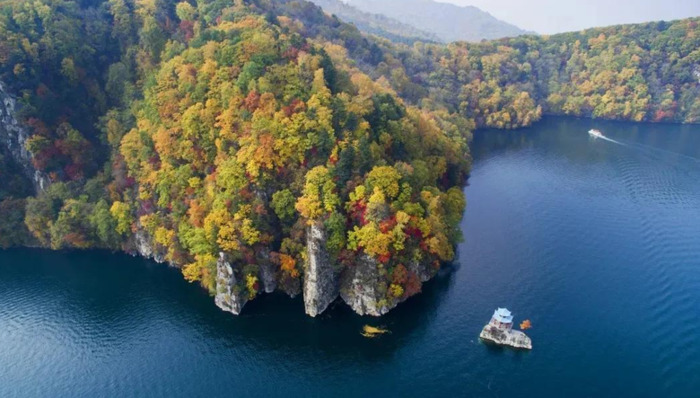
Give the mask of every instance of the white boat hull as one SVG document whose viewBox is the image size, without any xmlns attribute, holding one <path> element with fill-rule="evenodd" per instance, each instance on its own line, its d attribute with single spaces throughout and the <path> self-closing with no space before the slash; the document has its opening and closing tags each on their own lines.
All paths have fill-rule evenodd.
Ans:
<svg viewBox="0 0 700 398">
<path fill-rule="evenodd" d="M 604 136 L 600 131 L 593 129 L 588 131 L 589 135 L 593 137 L 594 138 L 604 138 Z"/>
</svg>

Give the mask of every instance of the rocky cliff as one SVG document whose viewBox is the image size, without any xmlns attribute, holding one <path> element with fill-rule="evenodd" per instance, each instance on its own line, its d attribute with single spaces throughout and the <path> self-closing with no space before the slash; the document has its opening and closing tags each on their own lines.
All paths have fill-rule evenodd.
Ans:
<svg viewBox="0 0 700 398">
<path fill-rule="evenodd" d="M 239 315 L 243 307 L 248 301 L 248 294 L 243 290 L 239 284 L 240 275 L 236 275 L 237 271 L 227 259 L 225 253 L 220 253 L 217 265 L 216 290 L 215 302 L 217 306 L 223 310 L 234 314 Z"/>
<path fill-rule="evenodd" d="M 32 163 L 32 156 L 26 147 L 26 143 L 30 136 L 29 130 L 16 119 L 17 103 L 15 99 L 6 90 L 5 86 L 0 81 L 0 144 L 22 168 L 27 177 L 33 182 L 36 192 L 41 191 L 47 188 L 50 182 L 48 176 L 41 172 L 35 169 Z"/>
<path fill-rule="evenodd" d="M 340 282 L 340 297 L 357 313 L 361 315 L 380 316 L 384 315 L 409 297 L 405 294 L 395 298 L 389 292 L 387 272 L 384 266 L 375 259 L 363 253 L 358 257 L 353 266 L 346 268 L 343 272 Z M 416 275 L 420 282 L 426 282 L 435 275 L 436 269 L 427 264 L 416 261 L 410 264 L 408 268 L 409 272 Z"/>
<path fill-rule="evenodd" d="M 158 263 L 165 263 L 165 254 L 161 251 L 159 251 L 150 235 L 139 225 L 137 231 L 134 233 L 132 245 L 136 253 L 131 253 L 140 255 L 143 257 L 154 260 Z"/>
<path fill-rule="evenodd" d="M 273 293 L 277 288 L 278 282 L 277 268 L 275 264 L 273 264 L 270 258 L 270 251 L 268 247 L 260 251 L 257 256 L 257 259 L 259 267 L 259 277 L 262 283 L 262 288 L 265 293 Z"/>
<path fill-rule="evenodd" d="M 364 254 L 357 258 L 355 264 L 344 271 L 341 280 L 340 295 L 344 302 L 350 306 L 355 312 L 361 315 L 381 316 L 387 313 L 399 303 L 397 302 L 389 302 L 386 298 L 387 286 L 383 274 L 386 272 L 381 264 L 374 259 Z"/>
<path fill-rule="evenodd" d="M 314 224 L 307 228 L 307 255 L 308 259 L 304 275 L 303 294 L 305 306 L 305 310 L 308 315 L 314 317 L 323 312 L 339 295 L 338 282 L 338 275 L 331 262 L 326 247 L 326 237 L 322 224 Z"/>
<path fill-rule="evenodd" d="M 413 261 L 409 263 L 408 269 L 412 272 L 416 274 L 421 282 L 426 282 L 434 277 L 438 269 L 428 264 L 418 261 Z"/>
</svg>

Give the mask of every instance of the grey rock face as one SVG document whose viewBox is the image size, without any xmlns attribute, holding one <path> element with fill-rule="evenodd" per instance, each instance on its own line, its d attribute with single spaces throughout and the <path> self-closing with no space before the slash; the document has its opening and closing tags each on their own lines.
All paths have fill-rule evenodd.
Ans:
<svg viewBox="0 0 700 398">
<path fill-rule="evenodd" d="M 479 337 L 483 340 L 489 341 L 499 345 L 503 345 L 510 346 L 514 348 L 525 349 L 532 349 L 532 340 L 523 332 L 510 329 L 504 329 L 496 327 L 488 323 L 482 330 Z"/>
<path fill-rule="evenodd" d="M 161 253 L 155 248 L 151 238 L 147 232 L 140 228 L 140 225 L 133 238 L 135 248 L 139 255 L 148 259 L 152 259 L 158 263 L 164 263 L 165 259 L 163 253 Z"/>
<path fill-rule="evenodd" d="M 409 264 L 408 269 L 418 275 L 421 282 L 425 282 L 431 279 L 435 275 L 436 271 L 432 268 L 430 264 L 426 264 L 418 261 L 414 261 Z"/>
<path fill-rule="evenodd" d="M 19 123 L 15 116 L 17 104 L 15 99 L 6 91 L 4 85 L 0 82 L 0 145 L 6 148 L 13 158 L 23 169 L 27 177 L 33 181 L 34 187 L 37 192 L 42 191 L 48 188 L 50 181 L 47 175 L 35 169 L 32 162 L 32 156 L 26 147 L 27 141 L 30 137 L 29 129 Z"/>
<path fill-rule="evenodd" d="M 259 274 L 263 289 L 267 293 L 271 293 L 275 291 L 277 287 L 277 270 L 274 264 L 270 260 L 270 250 L 266 248 L 261 251 L 258 256 Z"/>
<path fill-rule="evenodd" d="M 380 316 L 387 313 L 399 303 L 396 301 L 390 302 L 386 300 L 386 289 L 381 288 L 386 286 L 382 279 L 380 264 L 374 259 L 367 255 L 363 254 L 357 258 L 355 264 L 344 271 L 341 281 L 340 296 L 354 311 L 360 315 Z"/>
<path fill-rule="evenodd" d="M 306 314 L 314 317 L 323 312 L 339 295 L 338 282 L 338 276 L 333 266 L 330 262 L 328 253 L 326 247 L 326 239 L 325 232 L 322 225 L 315 224 L 307 228 L 307 251 L 308 261 L 304 276 L 303 293 Z"/>
<path fill-rule="evenodd" d="M 215 302 L 217 306 L 223 310 L 234 314 L 239 315 L 248 300 L 248 296 L 239 288 L 234 269 L 231 264 L 227 261 L 224 253 L 220 253 L 217 263 L 216 291 Z"/>
</svg>

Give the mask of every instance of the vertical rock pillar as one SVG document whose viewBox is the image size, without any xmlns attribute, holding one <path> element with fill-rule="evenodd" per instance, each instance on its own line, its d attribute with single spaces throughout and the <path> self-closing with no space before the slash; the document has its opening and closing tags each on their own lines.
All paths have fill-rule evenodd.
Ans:
<svg viewBox="0 0 700 398">
<path fill-rule="evenodd" d="M 234 267 L 228 262 L 224 253 L 220 253 L 217 263 L 216 290 L 215 302 L 217 306 L 223 310 L 234 314 L 239 315 L 248 300 L 248 296 L 242 290 L 238 285 Z"/>
<path fill-rule="evenodd" d="M 333 266 L 330 261 L 326 246 L 326 236 L 322 224 L 317 223 L 307 227 L 307 262 L 304 276 L 303 293 L 306 314 L 314 317 L 323 312 L 339 295 L 338 280 L 338 276 Z"/>
</svg>

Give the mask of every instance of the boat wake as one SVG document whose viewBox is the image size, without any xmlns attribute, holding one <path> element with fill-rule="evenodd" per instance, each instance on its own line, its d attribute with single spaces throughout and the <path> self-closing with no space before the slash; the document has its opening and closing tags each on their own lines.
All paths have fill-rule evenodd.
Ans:
<svg viewBox="0 0 700 398">
<path fill-rule="evenodd" d="M 629 147 L 630 145 L 613 139 L 603 136 L 601 136 L 596 138 L 600 139 L 613 143 L 620 145 Z"/>
<path fill-rule="evenodd" d="M 646 151 L 649 153 L 653 153 L 662 154 L 669 156 L 676 156 L 676 157 L 692 161 L 700 164 L 700 158 L 695 157 L 688 155 L 648 145 L 636 143 L 632 145 L 627 145 L 629 146 L 638 149 Z"/>
<path fill-rule="evenodd" d="M 700 163 L 700 158 L 695 157 L 672 151 L 663 149 L 656 147 L 648 145 L 637 143 L 627 143 L 616 140 L 605 136 L 597 130 L 592 130 L 588 133 L 596 140 L 602 140 L 633 149 L 637 149 L 646 152 L 649 154 L 657 153 L 655 154 L 663 154 L 672 156 L 676 156 L 683 159 L 690 160 Z"/>
</svg>

